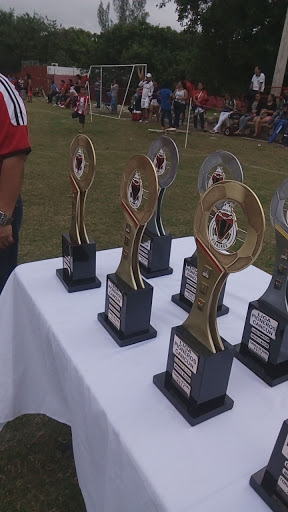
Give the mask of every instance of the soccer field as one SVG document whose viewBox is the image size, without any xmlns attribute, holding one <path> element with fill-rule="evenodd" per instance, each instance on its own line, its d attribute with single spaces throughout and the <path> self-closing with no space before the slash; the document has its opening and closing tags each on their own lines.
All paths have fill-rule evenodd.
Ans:
<svg viewBox="0 0 288 512">
<path fill-rule="evenodd" d="M 38 415 L 21 417 L 8 424 L 0 434 L 0 512 L 84 512 L 85 508 L 76 478 L 72 449 L 68 446 L 71 438 L 70 428 L 43 416 Z M 21 233 L 19 263 L 61 256 L 61 235 L 69 229 L 71 216 L 71 196 L 68 175 L 68 157 L 70 143 L 79 130 L 79 123 L 71 118 L 71 111 L 48 105 L 41 99 L 35 99 L 32 104 L 27 105 L 32 152 L 27 161 L 23 191 L 24 215 Z M 187 150 L 184 149 L 185 133 L 176 133 L 171 135 L 178 146 L 180 157 L 180 166 L 174 183 L 166 192 L 163 207 L 163 222 L 166 229 L 174 237 L 193 235 L 193 216 L 199 197 L 197 186 L 199 168 L 208 154 L 218 149 L 230 151 L 240 160 L 244 174 L 244 181 L 258 196 L 264 208 L 266 220 L 266 231 L 263 249 L 255 265 L 271 273 L 274 257 L 274 237 L 269 218 L 270 202 L 275 190 L 287 176 L 287 164 L 288 152 L 278 145 L 235 137 L 213 136 L 210 133 L 193 132 L 189 136 Z M 114 247 L 121 245 L 123 216 L 120 208 L 119 193 L 120 180 L 124 164 L 133 155 L 147 152 L 150 143 L 159 134 L 148 131 L 148 127 L 157 128 L 154 119 L 150 125 L 135 123 L 126 118 L 121 120 L 95 115 L 92 123 L 87 115 L 85 132 L 94 144 L 97 162 L 95 180 L 88 194 L 86 209 L 86 225 L 89 236 L 95 239 L 98 250 Z"/>
</svg>

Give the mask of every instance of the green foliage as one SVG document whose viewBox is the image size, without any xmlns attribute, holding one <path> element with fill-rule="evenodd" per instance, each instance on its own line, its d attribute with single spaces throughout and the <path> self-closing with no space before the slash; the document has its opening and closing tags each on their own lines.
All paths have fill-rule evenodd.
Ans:
<svg viewBox="0 0 288 512">
<path fill-rule="evenodd" d="M 137 23 L 123 24 L 119 23 L 114 25 L 111 29 L 99 35 L 97 41 L 97 45 L 95 53 L 95 63 L 100 64 L 124 64 L 136 62 L 147 62 L 149 66 L 149 70 L 159 82 L 168 81 L 173 82 L 187 76 L 187 63 L 193 53 L 193 43 L 194 36 L 187 33 L 175 31 L 168 27 L 164 28 L 148 24 L 150 23 L 138 21 Z"/>
<path fill-rule="evenodd" d="M 178 19 L 190 33 L 197 35 L 194 50 L 195 58 L 190 60 L 188 67 L 188 73 L 204 82 L 211 92 L 223 92 L 226 88 L 235 93 L 241 93 L 243 89 L 248 87 L 254 66 L 259 64 L 266 75 L 266 81 L 267 85 L 271 84 L 276 59 L 284 22 L 287 6 L 287 0 L 252 0 L 248 2 L 241 0 L 175 0 Z M 158 7 L 164 7 L 170 0 L 163 0 Z"/>
<path fill-rule="evenodd" d="M 110 18 L 110 3 L 109 1 L 105 9 L 102 0 L 101 0 L 97 11 L 97 16 L 99 25 L 102 32 L 109 29 L 112 25 L 112 21 Z"/>
</svg>

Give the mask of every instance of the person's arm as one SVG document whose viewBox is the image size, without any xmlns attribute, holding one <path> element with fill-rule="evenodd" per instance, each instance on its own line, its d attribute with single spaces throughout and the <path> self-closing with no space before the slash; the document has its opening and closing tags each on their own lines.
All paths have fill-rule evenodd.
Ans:
<svg viewBox="0 0 288 512">
<path fill-rule="evenodd" d="M 22 185 L 24 173 L 24 166 L 27 155 L 21 152 L 20 154 L 4 159 L 2 165 L 0 177 L 0 211 L 11 217 L 18 197 L 20 193 Z M 12 226 L 10 225 L 4 226 L 0 224 L 0 250 L 5 249 L 14 242 L 12 236 Z"/>
</svg>

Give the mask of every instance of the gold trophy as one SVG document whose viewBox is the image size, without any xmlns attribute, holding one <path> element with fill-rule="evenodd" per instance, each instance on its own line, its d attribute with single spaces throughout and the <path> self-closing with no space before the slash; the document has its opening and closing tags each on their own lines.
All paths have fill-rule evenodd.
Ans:
<svg viewBox="0 0 288 512">
<path fill-rule="evenodd" d="M 240 271 L 254 262 L 261 250 L 265 225 L 263 210 L 257 196 L 244 184 L 232 181 L 222 181 L 209 188 L 202 196 L 196 209 L 194 220 L 194 234 L 197 248 L 198 266 L 198 275 L 195 299 L 190 314 L 183 324 L 172 328 L 166 372 L 156 375 L 153 380 L 156 385 L 192 426 L 233 408 L 233 401 L 226 393 L 233 359 L 234 349 L 219 335 L 216 319 L 218 298 L 222 287 L 229 273 Z M 235 210 L 236 206 L 241 208 L 239 217 L 245 217 L 247 232 L 241 246 L 237 250 L 231 249 L 236 242 L 238 226 Z M 214 206 L 222 202 L 222 207 L 211 216 Z"/>
<path fill-rule="evenodd" d="M 146 224 L 154 212 L 158 196 L 158 187 L 156 171 L 150 159 L 143 155 L 136 155 L 129 160 L 125 166 L 122 177 L 120 188 L 120 196 L 124 219 L 123 248 L 120 263 L 115 273 L 107 276 L 105 312 L 98 314 L 99 320 L 119 346 L 124 346 L 155 337 L 157 333 L 150 323 L 153 287 L 142 279 L 139 268 L 139 261 L 138 257 L 139 247 Z"/>
<path fill-rule="evenodd" d="M 82 290 L 100 287 L 101 283 L 95 274 L 96 262 L 96 245 L 94 241 L 88 237 L 85 225 L 85 205 L 88 191 L 92 184 L 95 176 L 96 158 L 94 149 L 92 143 L 89 138 L 84 135 L 77 135 L 73 140 L 70 147 L 69 164 L 69 175 L 72 191 L 72 209 L 71 224 L 69 232 L 62 235 L 63 268 L 56 271 L 59 278 L 69 292 L 81 291 Z"/>
</svg>

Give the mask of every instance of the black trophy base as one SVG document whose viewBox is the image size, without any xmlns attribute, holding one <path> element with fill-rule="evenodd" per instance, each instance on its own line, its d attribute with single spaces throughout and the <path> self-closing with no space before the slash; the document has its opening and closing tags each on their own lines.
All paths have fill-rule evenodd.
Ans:
<svg viewBox="0 0 288 512">
<path fill-rule="evenodd" d="M 182 396 L 175 388 L 168 389 L 165 385 L 167 371 L 153 376 L 153 382 L 156 386 L 185 419 L 191 426 L 195 426 L 203 422 L 227 411 L 233 409 L 234 402 L 227 394 L 222 397 L 210 400 L 200 405 L 193 407 L 189 406 L 189 412 L 187 405 Z"/>
<path fill-rule="evenodd" d="M 190 313 L 191 309 L 191 302 L 186 299 L 179 293 L 171 296 L 171 298 L 172 302 L 173 302 L 184 310 L 188 313 Z M 230 308 L 223 304 L 217 306 L 217 317 L 220 317 L 225 315 L 229 313 L 229 309 Z"/>
<path fill-rule="evenodd" d="M 171 275 L 173 273 L 173 269 L 170 267 L 167 268 L 167 269 L 148 272 L 147 272 L 143 266 L 141 264 L 141 274 L 147 279 L 149 279 L 163 276 L 167 275 Z"/>
<path fill-rule="evenodd" d="M 154 278 L 172 274 L 173 270 L 169 265 L 171 248 L 172 236 L 168 234 L 159 236 L 151 232 L 146 226 L 139 249 L 139 265 L 141 273 L 146 279 Z"/>
<path fill-rule="evenodd" d="M 251 476 L 250 480 L 250 484 L 257 494 L 259 495 L 272 511 L 277 512 L 288 512 L 288 507 L 272 492 L 268 492 L 263 485 L 263 479 L 267 466 L 266 466 Z"/>
<path fill-rule="evenodd" d="M 288 361 L 274 365 L 268 363 L 263 363 L 249 351 L 239 343 L 240 344 L 235 345 L 235 357 L 262 380 L 266 383 L 271 387 L 276 386 L 288 380 Z"/>
<path fill-rule="evenodd" d="M 101 287 L 101 281 L 95 276 L 91 278 L 74 281 L 72 282 L 66 269 L 61 268 L 56 270 L 56 274 L 66 289 L 70 293 L 87 290 Z"/>
<path fill-rule="evenodd" d="M 137 334 L 129 336 L 125 336 L 115 328 L 113 326 L 109 321 L 107 316 L 105 312 L 102 312 L 97 315 L 98 320 L 120 347 L 128 346 L 140 342 L 154 338 L 157 336 L 157 331 L 150 325 L 148 331 L 138 332 Z"/>
</svg>

